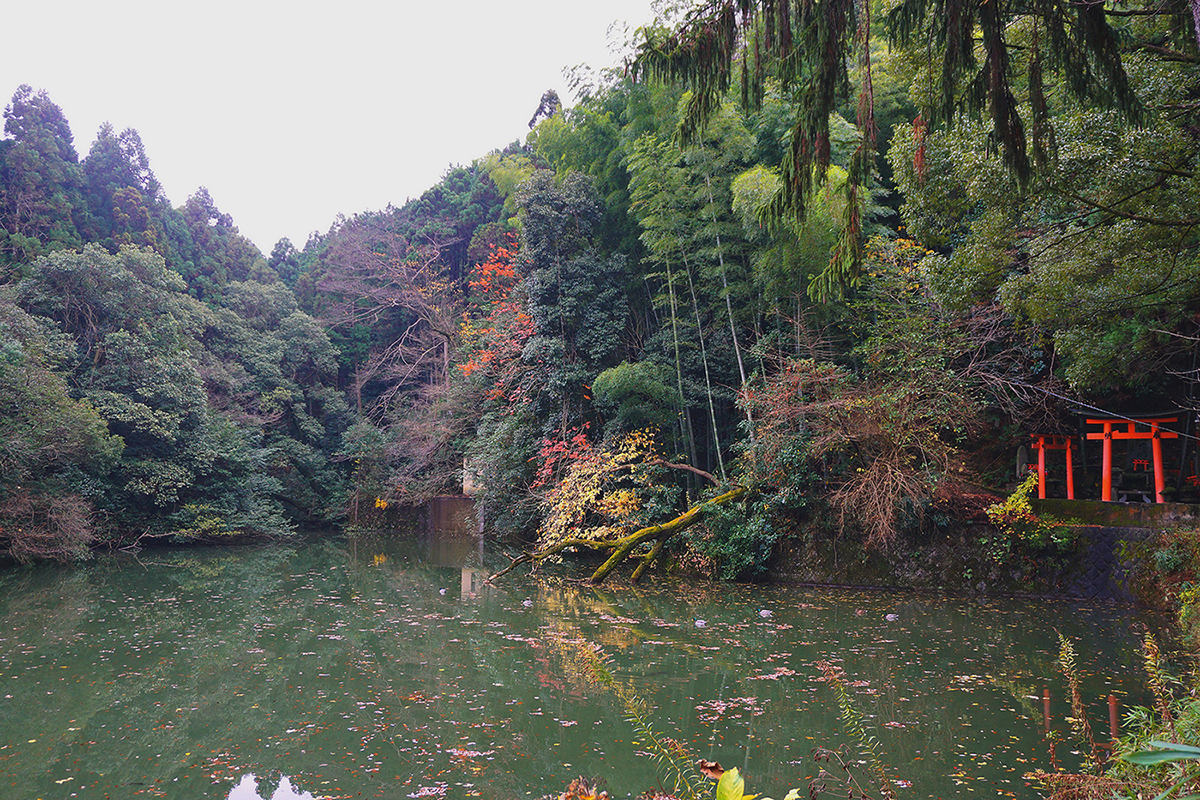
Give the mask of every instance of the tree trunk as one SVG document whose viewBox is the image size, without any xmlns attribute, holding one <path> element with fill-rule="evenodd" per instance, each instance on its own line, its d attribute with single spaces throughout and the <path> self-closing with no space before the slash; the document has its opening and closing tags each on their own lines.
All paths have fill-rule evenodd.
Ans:
<svg viewBox="0 0 1200 800">
<path fill-rule="evenodd" d="M 718 260 L 722 282 L 724 296 L 731 332 L 732 341 L 738 365 L 741 387 L 745 387 L 747 379 L 742 353 L 739 343 L 731 301 L 726 269 L 722 250 L 719 230 L 710 178 L 706 174 L 705 181 L 709 199 L 709 207 L 715 234 Z M 746 412 L 749 425 L 748 430 L 751 443 L 755 442 L 754 423 L 752 413 L 748 406 Z"/>
<path fill-rule="evenodd" d="M 697 453 L 694 434 L 688 405 L 685 396 L 682 375 L 682 369 L 678 329 L 677 300 L 673 284 L 673 273 L 669 262 L 666 266 L 670 305 L 670 312 L 677 382 L 677 389 L 679 394 L 680 414 L 679 421 L 682 435 L 685 442 L 691 464 L 697 465 Z M 695 484 L 694 480 L 688 479 L 688 495 L 689 501 L 694 495 L 691 490 Z"/>
<path fill-rule="evenodd" d="M 707 352 L 701 318 L 699 314 L 698 305 L 694 284 L 689 267 L 685 260 L 685 271 L 688 277 L 689 287 L 697 329 L 697 337 L 699 341 L 704 372 L 713 438 L 713 448 L 716 452 L 719 469 L 723 481 L 726 479 L 723 457 L 715 412 Z"/>
</svg>

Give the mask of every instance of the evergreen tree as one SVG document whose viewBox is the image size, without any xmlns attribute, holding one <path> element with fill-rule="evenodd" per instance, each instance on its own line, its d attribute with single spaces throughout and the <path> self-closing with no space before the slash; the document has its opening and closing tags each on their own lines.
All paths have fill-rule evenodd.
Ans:
<svg viewBox="0 0 1200 800">
<path fill-rule="evenodd" d="M 123 442 L 108 433 L 105 421 L 89 403 L 72 398 L 64 372 L 70 365 L 71 342 L 46 321 L 27 315 L 6 296 L 0 296 L 0 554 L 22 560 L 37 558 L 77 558 L 86 556 L 95 535 L 91 504 L 84 494 L 102 478 L 120 455 Z"/>
<path fill-rule="evenodd" d="M 621 361 L 622 340 L 628 313 L 625 294 L 626 268 L 622 256 L 603 256 L 594 242 L 601 209 L 591 180 L 579 173 L 570 173 L 558 184 L 550 171 L 538 171 L 519 192 L 522 228 L 519 270 L 524 280 L 528 313 L 532 319 L 534 333 L 527 344 L 523 358 L 539 372 L 537 416 L 544 421 L 548 431 L 561 435 L 584 422 L 590 407 L 588 386 L 597 373 Z"/>
<path fill-rule="evenodd" d="M 211 299 L 219 295 L 230 281 L 245 281 L 259 274 L 263 259 L 261 253 L 253 243 L 240 234 L 231 216 L 220 211 L 206 188 L 202 187 L 185 202 L 180 209 L 183 225 L 187 233 L 186 239 L 180 243 L 180 271 L 187 282 L 188 290 L 195 296 L 202 299 Z"/>
<path fill-rule="evenodd" d="M 169 206 L 161 186 L 152 172 L 140 135 L 135 129 L 127 129 L 118 135 L 110 123 L 104 123 L 82 165 L 89 216 L 83 235 L 88 242 L 102 244 L 112 252 L 125 244 L 155 248 L 166 257 L 169 244 L 165 237 L 160 217 Z"/>
<path fill-rule="evenodd" d="M 81 191 L 82 179 L 78 155 L 74 148 L 71 130 L 62 110 L 52 102 L 44 90 L 36 92 L 29 85 L 21 85 L 4 111 L 4 140 L 0 141 L 0 269 L 18 273 L 22 265 L 42 254 L 55 249 L 81 246 L 80 227 L 86 222 L 87 212 Z"/>
<path fill-rule="evenodd" d="M 109 534 L 118 538 L 145 532 L 167 535 L 280 534 L 291 530 L 280 503 L 282 487 L 275 473 L 279 464 L 266 427 L 286 418 L 293 426 L 280 429 L 284 435 L 300 433 L 330 453 L 337 445 L 315 421 L 320 409 L 319 396 L 307 396 L 302 386 L 329 377 L 333 354 L 327 342 L 320 351 L 321 329 L 285 308 L 278 314 L 281 337 L 268 330 L 253 335 L 235 314 L 224 315 L 185 294 L 183 281 L 156 253 L 127 246 L 115 255 L 94 244 L 78 252 L 58 252 L 38 260 L 17 288 L 19 302 L 28 311 L 54 321 L 72 339 L 75 360 L 70 382 L 72 390 L 88 400 L 123 444 L 120 461 L 89 489 L 88 499 L 105 512 Z M 232 359 L 222 360 L 221 341 L 238 343 Z M 216 391 L 224 379 L 231 392 Z M 259 316 L 266 325 L 272 324 L 271 316 Z"/>
</svg>

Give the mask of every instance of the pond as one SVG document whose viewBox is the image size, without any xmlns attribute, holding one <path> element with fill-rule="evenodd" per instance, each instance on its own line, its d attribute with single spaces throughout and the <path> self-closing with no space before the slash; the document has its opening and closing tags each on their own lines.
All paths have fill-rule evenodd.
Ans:
<svg viewBox="0 0 1200 800">
<path fill-rule="evenodd" d="M 669 786 L 648 733 L 680 743 L 689 755 L 743 770 L 748 790 L 780 798 L 815 774 L 814 748 L 848 744 L 834 693 L 815 664 L 825 659 L 844 669 L 853 701 L 878 739 L 880 759 L 900 798 L 1037 796 L 1022 774 L 1050 764 L 1043 721 L 1042 690 L 1051 690 L 1053 727 L 1070 742 L 1064 680 L 1055 667 L 1059 630 L 1076 643 L 1092 725 L 1107 739 L 1107 695 L 1115 694 L 1123 706 L 1146 700 L 1137 655 L 1138 626 L 1157 628 L 1165 621 L 1121 608 L 1027 599 L 962 599 L 894 592 L 661 582 L 641 587 L 585 587 L 561 578 L 512 573 L 486 586 L 483 554 L 474 539 L 321 541 L 275 546 L 147 551 L 136 557 L 102 557 L 77 567 L 40 566 L 0 570 L 0 797 L 29 798 L 293 798 L 538 797 L 560 793 L 576 775 L 602 779 L 613 798 Z M 1059 762 L 1078 764 L 1069 743 L 1058 744 Z"/>
</svg>

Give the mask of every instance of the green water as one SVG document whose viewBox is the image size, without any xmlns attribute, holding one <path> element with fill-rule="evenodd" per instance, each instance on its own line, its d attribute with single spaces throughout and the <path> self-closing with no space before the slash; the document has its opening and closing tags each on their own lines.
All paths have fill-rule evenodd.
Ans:
<svg viewBox="0 0 1200 800">
<path fill-rule="evenodd" d="M 1054 727 L 1067 732 L 1064 679 L 1056 672 L 1057 629 L 1076 639 L 1094 728 L 1107 732 L 1106 695 L 1142 702 L 1135 625 L 1161 623 L 1124 609 L 1035 600 L 971 600 L 882 592 L 660 583 L 651 588 L 593 588 L 512 572 L 497 587 L 483 586 L 480 550 L 470 542 L 357 541 L 284 546 L 143 552 L 139 559 L 103 556 L 83 566 L 15 568 L 0 572 L 0 798 L 225 798 L 247 773 L 258 775 L 263 798 L 287 775 L 294 789 L 320 798 L 537 797 L 561 791 L 577 774 L 602 779 L 613 797 L 634 796 L 665 781 L 614 690 L 587 682 L 582 646 L 598 645 L 621 693 L 653 705 L 652 725 L 699 757 L 742 768 L 750 790 L 780 797 L 815 773 L 813 747 L 845 744 L 834 698 L 814 662 L 828 658 L 846 669 L 856 701 L 877 733 L 884 762 L 901 798 L 1036 796 L 1021 775 L 1048 762 L 1040 695 L 1052 690 Z"/>
</svg>

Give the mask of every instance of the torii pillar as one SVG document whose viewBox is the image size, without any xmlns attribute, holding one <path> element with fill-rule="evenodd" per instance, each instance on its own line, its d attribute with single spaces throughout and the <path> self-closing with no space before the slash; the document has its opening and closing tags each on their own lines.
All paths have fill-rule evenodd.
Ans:
<svg viewBox="0 0 1200 800">
<path fill-rule="evenodd" d="M 1178 417 L 1170 418 L 1141 418 L 1134 420 L 1102 419 L 1087 419 L 1085 423 L 1103 425 L 1102 430 L 1087 433 L 1086 438 L 1090 440 L 1102 440 L 1102 501 L 1112 501 L 1112 440 L 1117 439 L 1137 440 L 1144 439 L 1151 439 L 1156 503 L 1164 503 L 1165 475 L 1162 457 L 1161 440 L 1178 438 L 1179 434 L 1173 431 L 1160 430 L 1160 424 L 1177 422 Z M 1139 425 L 1149 425 L 1149 430 L 1136 430 Z M 1121 430 L 1119 426 L 1124 426 L 1125 430 Z"/>
</svg>

